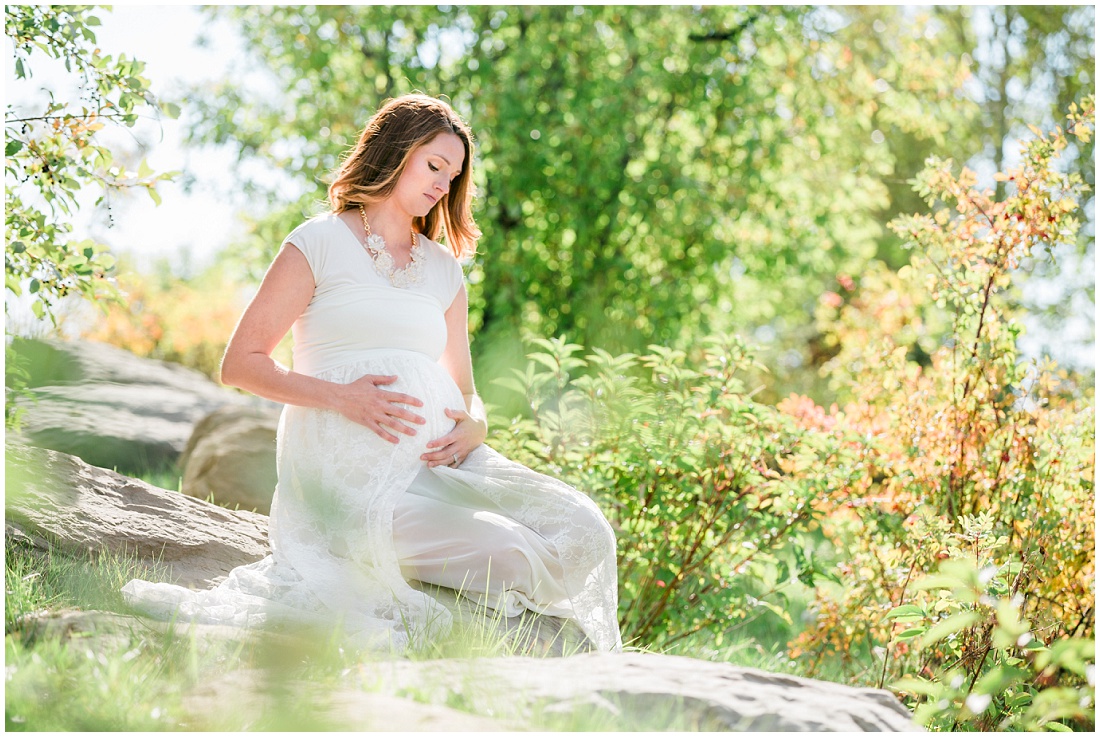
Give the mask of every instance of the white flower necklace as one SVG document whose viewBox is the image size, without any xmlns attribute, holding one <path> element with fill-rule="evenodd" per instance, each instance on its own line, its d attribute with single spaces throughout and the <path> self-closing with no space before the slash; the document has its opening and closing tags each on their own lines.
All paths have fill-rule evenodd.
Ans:
<svg viewBox="0 0 1100 737">
<path fill-rule="evenodd" d="M 400 270 L 395 270 L 393 257 L 386 248 L 386 244 L 383 238 L 377 234 L 373 234 L 363 205 L 359 204 L 359 209 L 366 234 L 364 245 L 378 273 L 385 278 L 395 287 L 406 288 L 421 281 L 423 271 L 423 250 L 417 237 L 415 230 L 411 229 L 411 239 L 410 262 Z"/>
</svg>

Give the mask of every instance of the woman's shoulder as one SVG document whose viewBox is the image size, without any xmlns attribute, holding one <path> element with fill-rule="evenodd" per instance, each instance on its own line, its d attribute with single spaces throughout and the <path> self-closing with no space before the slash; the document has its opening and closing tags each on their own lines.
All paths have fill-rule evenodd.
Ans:
<svg viewBox="0 0 1100 737">
<path fill-rule="evenodd" d="M 336 213 L 328 212 L 310 217 L 292 230 L 283 240 L 284 245 L 289 244 L 297 248 L 306 258 L 316 278 L 320 279 L 333 268 L 337 268 L 346 257 L 344 253 L 347 249 L 336 246 L 344 233 L 340 231 L 351 233 Z"/>
<path fill-rule="evenodd" d="M 295 227 L 284 240 L 290 242 L 296 237 L 316 238 L 325 236 L 333 232 L 338 232 L 337 228 L 347 228 L 336 213 L 326 212 L 310 217 Z"/>
<path fill-rule="evenodd" d="M 456 260 L 451 250 L 445 246 L 433 240 L 426 235 L 420 234 L 421 242 L 426 250 L 430 251 L 433 258 Z"/>
<path fill-rule="evenodd" d="M 421 233 L 420 237 L 424 248 L 429 254 L 428 260 L 438 264 L 443 271 L 452 277 L 456 274 L 461 278 L 463 271 L 461 264 L 450 248 L 431 239 Z"/>
<path fill-rule="evenodd" d="M 462 266 L 453 253 L 451 249 L 421 234 L 421 242 L 424 249 L 428 254 L 427 260 L 429 264 L 430 282 L 440 302 L 445 309 L 450 305 L 464 280 L 464 276 Z"/>
</svg>

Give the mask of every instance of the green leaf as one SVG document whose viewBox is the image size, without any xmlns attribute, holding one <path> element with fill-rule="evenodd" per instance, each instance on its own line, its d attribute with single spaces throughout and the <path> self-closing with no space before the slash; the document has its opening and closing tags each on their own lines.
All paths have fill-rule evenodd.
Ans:
<svg viewBox="0 0 1100 737">
<path fill-rule="evenodd" d="M 789 612 L 784 608 L 774 603 L 761 599 L 757 599 L 752 602 L 756 606 L 763 607 L 774 613 L 782 620 L 789 625 L 792 621 Z"/>
<path fill-rule="evenodd" d="M 542 364 L 551 370 L 555 372 L 559 371 L 561 367 L 556 359 L 552 356 L 548 354 L 536 352 L 529 355 L 529 358 Z"/>
<path fill-rule="evenodd" d="M 23 292 L 20 280 L 17 275 L 10 272 L 10 271 L 6 273 L 5 278 L 6 288 L 16 296 L 20 296 Z"/>
<path fill-rule="evenodd" d="M 900 641 L 912 639 L 923 634 L 927 631 L 927 627 L 919 627 L 911 628 L 900 633 L 894 637 L 894 641 Z"/>
<path fill-rule="evenodd" d="M 924 648 L 977 623 L 982 618 L 978 612 L 970 610 L 957 613 L 934 625 L 921 640 L 920 647 Z"/>
<path fill-rule="evenodd" d="M 907 621 L 903 618 L 922 618 L 927 616 L 922 607 L 912 604 L 906 604 L 897 607 L 886 614 L 885 619 L 896 619 L 900 621 Z"/>
<path fill-rule="evenodd" d="M 527 389 L 525 385 L 520 379 L 513 376 L 506 376 L 493 379 L 492 384 L 500 386 L 509 389 L 521 395 L 526 395 Z"/>
<path fill-rule="evenodd" d="M 23 148 L 23 142 L 16 139 L 9 139 L 5 148 L 6 156 L 13 156 Z"/>
<path fill-rule="evenodd" d="M 162 203 L 162 199 L 160 195 L 153 186 L 147 187 L 147 191 L 154 204 L 158 206 Z"/>
<path fill-rule="evenodd" d="M 943 684 L 938 683 L 921 678 L 917 676 L 907 675 L 891 683 L 891 689 L 916 694 L 930 696 L 937 696 L 943 692 L 944 688 Z"/>
</svg>

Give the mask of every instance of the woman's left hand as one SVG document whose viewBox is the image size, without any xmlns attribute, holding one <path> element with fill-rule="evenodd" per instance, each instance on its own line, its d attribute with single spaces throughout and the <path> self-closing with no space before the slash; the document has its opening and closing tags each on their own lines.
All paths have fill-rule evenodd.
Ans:
<svg viewBox="0 0 1100 737">
<path fill-rule="evenodd" d="M 487 435 L 487 426 L 485 422 L 474 418 L 465 410 L 444 409 L 445 414 L 457 423 L 449 433 L 426 444 L 429 451 L 422 455 L 421 459 L 427 462 L 428 468 L 443 465 L 458 467 L 474 449 L 483 443 Z"/>
</svg>

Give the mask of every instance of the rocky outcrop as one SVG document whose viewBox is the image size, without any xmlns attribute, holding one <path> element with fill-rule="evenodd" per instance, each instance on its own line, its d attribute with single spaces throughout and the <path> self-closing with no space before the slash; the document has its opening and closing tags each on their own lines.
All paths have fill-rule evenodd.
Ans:
<svg viewBox="0 0 1100 737">
<path fill-rule="evenodd" d="M 504 723 L 553 730 L 588 729 L 626 731 L 782 731 L 795 732 L 850 731 L 919 731 L 906 708 L 889 691 L 858 688 L 680 656 L 635 652 L 612 654 L 591 652 L 551 660 L 525 657 L 482 658 L 470 660 L 396 661 L 361 667 L 362 684 L 400 693 L 414 693 L 429 703 L 463 703 L 474 714 L 491 714 Z"/>
<path fill-rule="evenodd" d="M 179 461 L 183 473 L 181 489 L 187 495 L 207 500 L 232 509 L 245 509 L 268 514 L 277 480 L 276 465 L 276 432 L 280 413 L 274 409 L 233 405 L 221 408 L 204 417 L 195 427 Z"/>
<path fill-rule="evenodd" d="M 130 556 L 162 571 L 158 578 L 189 586 L 206 587 L 235 567 L 260 559 L 267 554 L 267 517 L 253 512 L 232 511 L 85 463 L 81 459 L 61 453 L 8 442 L 6 446 L 6 537 L 11 541 L 43 550 L 50 549 L 72 555 L 107 552 Z"/>
<path fill-rule="evenodd" d="M 21 437 L 30 444 L 75 455 L 94 465 L 133 472 L 172 466 L 182 453 L 196 423 L 210 412 L 227 405 L 262 405 L 262 401 L 219 386 L 201 373 L 175 364 L 140 357 L 106 344 L 82 341 L 16 339 L 12 345 L 16 358 L 28 370 L 33 398 L 20 398 L 17 403 L 24 413 Z"/>
<path fill-rule="evenodd" d="M 203 730 L 233 719 L 248 722 L 292 702 L 313 711 L 313 718 L 330 729 L 390 731 L 524 731 L 829 732 L 922 732 L 896 697 L 885 690 L 848 687 L 823 681 L 774 674 L 760 670 L 654 653 L 630 652 L 621 654 L 585 653 L 559 658 L 509 657 L 415 661 L 398 660 L 368 663 L 341 677 L 338 685 L 316 690 L 315 684 L 290 678 L 279 682 L 279 674 L 250 671 L 232 673 L 192 691 L 187 697 L 188 711 L 210 721 L 188 725 Z M 226 693 L 235 695 L 227 704 Z"/>
</svg>

